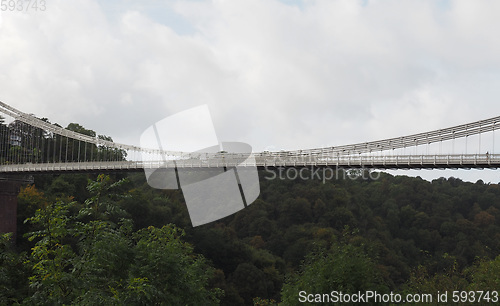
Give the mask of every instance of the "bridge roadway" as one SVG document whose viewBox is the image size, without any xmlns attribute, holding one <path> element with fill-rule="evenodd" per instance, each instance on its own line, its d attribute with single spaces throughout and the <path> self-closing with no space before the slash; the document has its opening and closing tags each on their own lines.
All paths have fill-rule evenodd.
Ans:
<svg viewBox="0 0 500 306">
<path fill-rule="evenodd" d="M 82 172 L 106 172 L 141 171 L 145 169 L 168 168 L 207 168 L 256 167 L 260 169 L 282 167 L 334 167 L 347 169 L 354 168 L 381 169 L 466 169 L 500 168 L 500 154 L 437 155 L 362 156 L 341 156 L 335 157 L 313 156 L 266 156 L 262 154 L 256 154 L 247 159 L 244 157 L 228 157 L 209 159 L 186 159 L 171 161 L 137 161 L 54 163 L 0 165 L 0 173 L 22 173 L 26 174 L 49 173 Z"/>
</svg>

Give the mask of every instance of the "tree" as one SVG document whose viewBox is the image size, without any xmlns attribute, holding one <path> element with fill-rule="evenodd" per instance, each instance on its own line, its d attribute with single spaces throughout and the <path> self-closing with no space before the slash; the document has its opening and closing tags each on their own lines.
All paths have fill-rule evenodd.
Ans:
<svg viewBox="0 0 500 306">
<path fill-rule="evenodd" d="M 12 233 L 5 234 L 0 234 L 0 305 L 8 305 L 22 302 L 23 298 L 26 296 L 28 289 L 28 279 L 29 271 L 24 264 L 26 257 L 26 253 L 21 253 L 19 254 L 14 251 L 11 241 L 12 237 Z"/>
<path fill-rule="evenodd" d="M 418 266 L 412 273 L 409 280 L 403 287 L 403 292 L 406 294 L 413 294 L 417 293 L 426 294 L 438 292 L 443 292 L 462 291 L 466 290 L 468 283 L 459 269 L 456 258 L 445 253 L 442 257 L 442 261 L 446 267 L 439 272 L 429 276 L 426 266 Z"/>
<path fill-rule="evenodd" d="M 470 269 L 470 273 L 472 280 L 470 287 L 471 290 L 478 290 L 489 291 L 498 290 L 500 287 L 500 255 L 493 260 L 481 260 L 474 266 Z"/>
<path fill-rule="evenodd" d="M 330 293 L 332 290 L 344 293 L 356 293 L 359 291 L 375 290 L 380 293 L 388 292 L 388 290 L 377 270 L 374 262 L 366 254 L 361 247 L 350 245 L 339 244 L 334 246 L 327 252 L 323 250 L 314 251 L 307 256 L 300 273 L 290 276 L 284 285 L 282 291 L 282 302 L 287 305 L 299 305 L 298 295 L 300 291 L 319 293 Z"/>
<path fill-rule="evenodd" d="M 194 254 L 192 246 L 181 240 L 184 232 L 172 224 L 161 228 L 150 227 L 133 233 L 131 220 L 119 217 L 124 213 L 114 204 L 120 195 L 113 193 L 124 181 L 113 183 L 107 176 L 99 176 L 97 181 L 90 181 L 88 186 L 91 196 L 77 214 L 70 213 L 76 202 L 60 201 L 37 210 L 34 217 L 27 219 L 32 223 L 40 227 L 39 231 L 28 233 L 29 240 L 37 242 L 32 250 L 29 262 L 33 275 L 29 278 L 30 288 L 29 296 L 24 302 L 35 305 L 57 304 L 98 305 L 121 305 L 125 304 L 142 305 L 175 305 L 179 304 L 192 305 L 208 305 L 217 303 L 221 291 L 208 289 L 208 281 L 215 271 L 202 256 Z"/>
</svg>

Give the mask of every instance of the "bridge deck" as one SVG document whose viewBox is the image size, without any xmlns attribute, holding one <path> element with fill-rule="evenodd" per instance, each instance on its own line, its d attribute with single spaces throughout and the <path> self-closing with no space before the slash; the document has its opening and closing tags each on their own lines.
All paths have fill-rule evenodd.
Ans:
<svg viewBox="0 0 500 306">
<path fill-rule="evenodd" d="M 393 156 L 347 156 L 331 157 L 309 156 L 275 157 L 255 156 L 251 162 L 240 159 L 224 158 L 213 160 L 188 159 L 165 162 L 161 161 L 150 161 L 92 162 L 65 163 L 15 164 L 0 166 L 0 173 L 23 173 L 30 174 L 52 172 L 108 172 L 131 171 L 140 171 L 144 169 L 169 168 L 201 168 L 246 167 L 270 168 L 281 167 L 327 167 L 350 168 L 389 169 L 423 169 L 428 168 L 441 169 L 500 168 L 500 154 L 470 154 L 468 155 L 415 155 Z"/>
</svg>

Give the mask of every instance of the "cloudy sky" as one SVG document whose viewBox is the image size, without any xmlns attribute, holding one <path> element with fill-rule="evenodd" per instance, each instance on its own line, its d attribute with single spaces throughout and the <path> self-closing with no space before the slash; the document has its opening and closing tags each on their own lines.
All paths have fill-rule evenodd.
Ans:
<svg viewBox="0 0 500 306">
<path fill-rule="evenodd" d="M 500 40 L 497 32 L 500 27 L 500 1 L 352 1 L 321 0 L 187 1 L 153 0 L 137 1 L 121 0 L 38 0 L 38 10 L 11 11 L 5 6 L 0 12 L 0 100 L 24 111 L 63 125 L 76 122 L 123 143 L 138 144 L 141 133 L 155 122 L 180 111 L 204 104 L 208 104 L 219 140 L 248 142 L 256 151 L 321 147 L 374 140 L 437 129 L 497 116 L 500 112 Z M 481 177 L 488 181 L 500 182 L 499 171 L 425 171 L 422 177 L 456 176 L 472 180 Z"/>
</svg>

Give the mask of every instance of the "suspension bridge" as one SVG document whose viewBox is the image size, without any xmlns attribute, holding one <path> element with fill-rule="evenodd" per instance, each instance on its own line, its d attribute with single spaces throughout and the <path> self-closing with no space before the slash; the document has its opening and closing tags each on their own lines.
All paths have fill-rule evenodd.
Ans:
<svg viewBox="0 0 500 306">
<path fill-rule="evenodd" d="M 273 167 L 326 167 L 388 169 L 419 169 L 496 168 L 500 166 L 500 154 L 495 154 L 495 132 L 500 126 L 500 116 L 447 128 L 410 135 L 369 142 L 310 149 L 273 152 L 235 153 L 222 151 L 210 153 L 206 152 L 180 152 L 141 147 L 113 142 L 110 138 L 83 134 L 62 127 L 18 110 L 0 101 L 0 174 L 24 174 L 70 172 L 129 171 L 164 168 L 221 168 L 255 166 L 260 168 Z"/>
<path fill-rule="evenodd" d="M 221 143 L 222 148 L 231 148 L 226 151 L 218 151 L 219 146 L 196 152 L 164 151 L 160 143 L 149 148 L 113 142 L 110 137 L 100 136 L 75 124 L 64 128 L 0 102 L 0 232 L 16 232 L 17 194 L 22 183 L 36 173 L 145 171 L 149 184 L 158 188 L 177 189 L 179 185 L 189 185 L 184 193 L 194 226 L 214 221 L 242 209 L 247 204 L 220 208 L 221 201 L 210 201 L 207 197 L 214 186 L 201 188 L 202 193 L 193 191 L 189 184 L 195 185 L 208 174 L 222 174 L 223 178 L 235 176 L 241 197 L 250 203 L 259 195 L 256 185 L 248 184 L 252 176 L 245 171 L 257 168 L 298 167 L 333 167 L 345 169 L 359 168 L 380 169 L 471 169 L 500 168 L 500 154 L 495 153 L 495 132 L 500 126 L 500 116 L 492 118 L 432 131 L 375 141 L 319 148 L 273 152 L 251 152 L 251 148 L 240 150 L 242 146 L 235 143 Z M 215 206 L 210 212 L 206 210 L 208 206 Z M 225 170 L 235 168 L 234 174 Z M 160 141 L 155 126 L 156 140 Z"/>
</svg>

